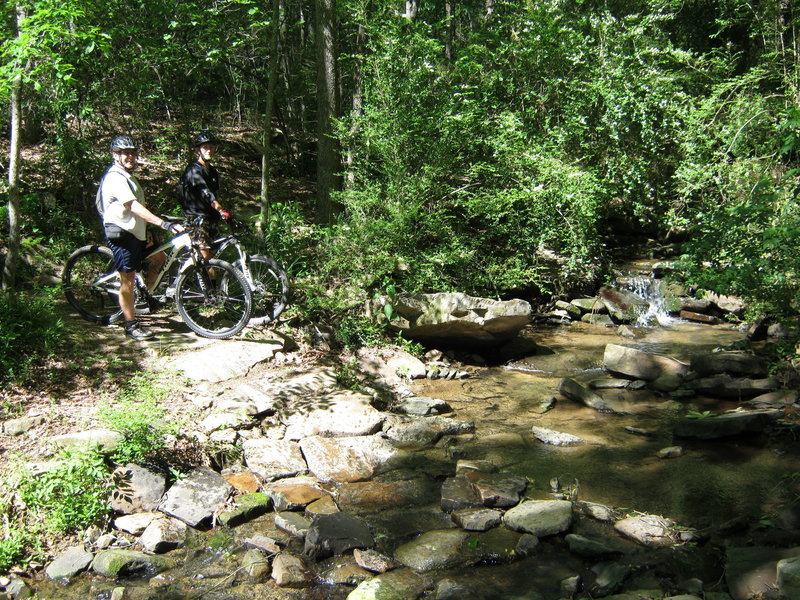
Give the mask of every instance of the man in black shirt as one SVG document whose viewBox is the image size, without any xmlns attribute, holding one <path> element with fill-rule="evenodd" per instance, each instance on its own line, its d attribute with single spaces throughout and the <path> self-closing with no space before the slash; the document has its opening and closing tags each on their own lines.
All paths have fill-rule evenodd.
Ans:
<svg viewBox="0 0 800 600">
<path fill-rule="evenodd" d="M 203 217 L 203 224 L 199 240 L 204 258 L 211 258 L 213 254 L 211 243 L 217 236 L 217 224 L 221 218 L 227 221 L 230 217 L 230 213 L 222 207 L 218 199 L 219 183 L 218 172 L 211 162 L 215 153 L 215 141 L 209 134 L 203 133 L 196 138 L 194 146 L 195 159 L 187 165 L 182 174 L 178 188 L 178 195 L 180 203 L 187 217 Z"/>
</svg>

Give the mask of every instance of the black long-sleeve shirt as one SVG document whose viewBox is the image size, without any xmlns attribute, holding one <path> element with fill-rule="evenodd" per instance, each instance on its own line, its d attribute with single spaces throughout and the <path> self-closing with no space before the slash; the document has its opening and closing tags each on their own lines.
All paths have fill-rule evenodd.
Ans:
<svg viewBox="0 0 800 600">
<path fill-rule="evenodd" d="M 181 177 L 179 185 L 179 201 L 186 215 L 191 216 L 201 216 L 213 222 L 218 221 L 221 217 L 217 210 L 213 208 L 212 204 L 216 200 L 219 189 L 219 177 L 216 168 L 212 165 L 202 165 L 196 160 L 187 165 Z"/>
</svg>

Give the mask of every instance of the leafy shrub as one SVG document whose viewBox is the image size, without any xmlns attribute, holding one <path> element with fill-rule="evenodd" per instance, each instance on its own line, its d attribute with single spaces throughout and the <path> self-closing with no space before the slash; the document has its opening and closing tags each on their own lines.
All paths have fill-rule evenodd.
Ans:
<svg viewBox="0 0 800 600">
<path fill-rule="evenodd" d="M 43 524 L 46 529 L 54 533 L 68 533 L 88 526 L 95 523 L 109 512 L 108 500 L 108 473 L 104 457 L 95 449 L 85 449 L 79 451 L 63 453 L 60 463 L 54 468 L 38 475 L 25 478 L 20 485 L 20 495 L 29 512 L 35 515 Z"/>
<path fill-rule="evenodd" d="M 26 550 L 27 536 L 22 532 L 16 529 L 12 529 L 5 532 L 2 538 L 0 538 L 0 572 L 6 572 L 9 568 L 23 559 L 26 555 Z"/>
<path fill-rule="evenodd" d="M 30 292 L 10 290 L 0 292 L 0 381 L 9 380 L 21 380 L 27 375 L 32 365 L 50 356 L 62 342 L 66 335 L 63 322 L 54 309 L 56 288 L 46 288 Z"/>
<path fill-rule="evenodd" d="M 176 432 L 176 426 L 169 418 L 161 404 L 167 399 L 168 391 L 164 386 L 155 381 L 152 374 L 144 373 L 136 373 L 128 382 L 115 406 L 106 405 L 99 408 L 98 413 L 99 418 L 104 425 L 122 434 L 122 439 L 111 457 L 117 463 L 140 462 L 165 447 L 165 435 Z"/>
</svg>

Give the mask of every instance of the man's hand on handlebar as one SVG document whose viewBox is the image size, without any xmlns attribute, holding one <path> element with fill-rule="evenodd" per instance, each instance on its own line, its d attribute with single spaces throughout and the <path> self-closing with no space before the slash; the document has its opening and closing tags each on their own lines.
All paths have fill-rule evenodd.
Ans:
<svg viewBox="0 0 800 600">
<path fill-rule="evenodd" d="M 185 231 L 184 227 L 181 223 L 173 221 L 166 220 L 162 220 L 161 227 L 172 235 L 176 235 Z"/>
<path fill-rule="evenodd" d="M 231 219 L 231 213 L 228 211 L 224 209 L 220 208 L 218 211 L 219 213 L 226 222 L 229 222 Z"/>
</svg>

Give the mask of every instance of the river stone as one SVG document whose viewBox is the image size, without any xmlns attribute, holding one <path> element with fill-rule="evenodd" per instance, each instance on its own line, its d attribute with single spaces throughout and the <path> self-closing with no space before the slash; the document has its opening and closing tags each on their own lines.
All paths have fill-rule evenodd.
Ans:
<svg viewBox="0 0 800 600">
<path fill-rule="evenodd" d="M 390 322 L 389 326 L 402 332 L 405 337 L 433 347 L 443 346 L 463 348 L 468 347 L 494 347 L 516 336 L 518 332 L 530 322 L 532 315 L 531 304 L 519 299 L 504 301 L 472 297 L 462 293 L 435 293 L 411 296 L 401 294 L 392 301 L 392 305 L 399 318 Z"/>
<path fill-rule="evenodd" d="M 372 396 L 359 392 L 344 390 L 318 397 L 309 397 L 296 400 L 279 412 L 281 422 L 287 427 L 285 439 L 297 440 L 316 435 L 328 437 L 366 436 L 379 431 L 385 417 L 382 413 L 371 406 Z"/>
<path fill-rule="evenodd" d="M 321 481 L 342 483 L 368 479 L 379 473 L 389 470 L 398 465 L 404 454 L 383 437 L 375 436 L 328 438 L 313 436 L 301 440 L 300 446 L 312 473 Z"/>
<path fill-rule="evenodd" d="M 250 428 L 253 424 L 253 420 L 249 414 L 243 410 L 220 412 L 213 412 L 206 416 L 197 426 L 199 430 L 207 434 L 223 430 L 230 429 L 234 430 L 242 428 Z"/>
<path fill-rule="evenodd" d="M 690 372 L 689 366 L 669 357 L 646 352 L 634 348 L 613 344 L 607 344 L 604 353 L 604 365 L 607 370 L 613 373 L 637 379 L 642 379 L 648 381 L 654 381 L 666 373 L 670 374 L 683 380 L 687 378 Z"/>
<path fill-rule="evenodd" d="M 778 586 L 778 565 L 783 559 L 800 559 L 800 547 L 785 549 L 760 546 L 726 548 L 725 577 L 731 597 L 735 600 L 750 600 L 754 598 L 770 598 Z M 797 596 L 787 596 L 787 598 L 797 598 Z"/>
<path fill-rule="evenodd" d="M 771 392 L 757 396 L 751 400 L 740 403 L 740 407 L 761 410 L 765 409 L 784 408 L 798 401 L 798 392 L 794 390 L 780 390 L 775 392 Z"/>
<path fill-rule="evenodd" d="M 368 548 L 374 545 L 375 541 L 366 523 L 361 519 L 349 514 L 340 512 L 331 514 L 321 515 L 314 518 L 305 538 L 304 554 L 315 560 L 333 555 L 338 555 L 355 548 Z"/>
<path fill-rule="evenodd" d="M 365 570 L 377 573 L 383 573 L 392 570 L 398 566 L 396 561 L 373 549 L 366 549 L 356 548 L 353 553 L 356 563 Z"/>
<path fill-rule="evenodd" d="M 299 556 L 285 552 L 280 552 L 273 560 L 271 576 L 279 587 L 299 588 L 309 586 L 313 581 L 313 575 L 309 570 L 304 560 Z"/>
<path fill-rule="evenodd" d="M 649 304 L 644 298 L 630 291 L 606 286 L 599 288 L 598 295 L 601 300 L 615 320 L 622 322 L 628 322 L 635 321 L 639 315 L 647 309 Z"/>
<path fill-rule="evenodd" d="M 323 583 L 329 585 L 345 585 L 353 587 L 374 577 L 374 573 L 362 568 L 357 562 L 353 556 L 349 555 L 332 557 L 318 562 L 315 566 L 315 570 L 319 579 Z"/>
<path fill-rule="evenodd" d="M 795 558 L 783 559 L 777 563 L 777 581 L 779 590 L 785 598 L 792 599 L 800 598 L 800 557 L 793 557 Z"/>
<path fill-rule="evenodd" d="M 560 446 L 568 446 L 580 444 L 586 442 L 582 438 L 568 433 L 555 431 L 550 429 L 534 426 L 532 429 L 532 434 L 541 442 L 549 445 Z"/>
<path fill-rule="evenodd" d="M 107 455 L 115 451 L 122 440 L 122 433 L 108 429 L 94 429 L 80 432 L 63 434 L 50 437 L 50 441 L 58 447 L 68 451 L 74 451 L 89 447 L 95 447 L 100 452 Z"/>
<path fill-rule="evenodd" d="M 670 547 L 678 541 L 678 537 L 673 528 L 673 522 L 656 515 L 643 515 L 623 519 L 615 523 L 614 528 L 623 535 L 645 546 L 664 547 Z"/>
<path fill-rule="evenodd" d="M 19 600 L 33 596 L 33 592 L 24 580 L 19 577 L 11 577 L 5 585 L 4 588 L 5 593 L 10 600 Z"/>
<path fill-rule="evenodd" d="M 430 531 L 422 534 L 418 538 L 399 547 L 395 553 L 395 559 L 404 565 L 420 573 L 436 570 L 447 569 L 465 566 L 477 562 L 475 554 L 468 546 L 470 534 L 461 530 L 446 529 Z"/>
<path fill-rule="evenodd" d="M 226 472 L 222 473 L 223 476 L 228 483 L 230 483 L 237 492 L 246 493 L 250 493 L 257 492 L 260 487 L 260 481 L 257 475 L 249 471 L 243 471 L 239 472 Z"/>
<path fill-rule="evenodd" d="M 538 537 L 559 534 L 570 529 L 572 522 L 572 503 L 564 500 L 542 501 L 533 500 L 524 502 L 506 512 L 503 518 L 504 524 L 511 529 L 532 534 Z"/>
<path fill-rule="evenodd" d="M 264 514 L 270 510 L 272 503 L 272 499 L 265 493 L 256 492 L 254 493 L 238 495 L 235 499 L 236 505 L 233 509 L 224 511 L 218 515 L 218 521 L 223 525 L 230 527 L 235 527 L 241 524 L 252 520 Z"/>
<path fill-rule="evenodd" d="M 151 522 L 142 534 L 139 541 L 143 548 L 149 552 L 158 554 L 165 553 L 183 546 L 185 542 L 187 527 L 185 523 L 181 521 L 167 517 L 155 519 Z"/>
<path fill-rule="evenodd" d="M 571 304 L 579 308 L 584 313 L 590 312 L 599 313 L 607 313 L 607 308 L 603 302 L 597 298 L 575 298 L 570 301 Z"/>
<path fill-rule="evenodd" d="M 260 582 L 266 580 L 270 574 L 270 568 L 269 559 L 259 550 L 254 548 L 245 552 L 241 562 L 241 568 L 248 576 L 251 581 L 256 582 Z"/>
<path fill-rule="evenodd" d="M 580 513 L 593 519 L 603 522 L 611 523 L 616 521 L 618 517 L 617 511 L 609 507 L 602 504 L 582 501 L 576 502 L 576 507 Z"/>
<path fill-rule="evenodd" d="M 742 300 L 736 297 L 718 294 L 714 292 L 705 291 L 703 295 L 709 302 L 724 312 L 730 313 L 738 317 L 742 317 L 744 314 L 746 306 Z"/>
<path fill-rule="evenodd" d="M 601 412 L 613 412 L 609 405 L 602 397 L 583 386 L 571 378 L 564 378 L 559 385 L 559 393 L 569 399 L 578 402 Z"/>
<path fill-rule="evenodd" d="M 83 546 L 73 546 L 58 554 L 45 570 L 46 575 L 51 579 L 55 580 L 60 579 L 69 579 L 81 572 L 89 568 L 94 558 L 93 554 L 85 550 Z"/>
<path fill-rule="evenodd" d="M 775 409 L 771 410 L 731 412 L 704 418 L 692 419 L 686 418 L 679 421 L 675 426 L 673 430 L 675 436 L 684 438 L 713 439 L 752 433 L 761 433 L 773 425 L 784 416 L 783 410 Z"/>
<path fill-rule="evenodd" d="M 275 526 L 282 530 L 297 538 L 304 539 L 311 525 L 311 521 L 298 513 L 289 511 L 284 511 L 275 514 Z"/>
<path fill-rule="evenodd" d="M 338 500 L 340 506 L 347 506 L 363 510 L 382 510 L 394 507 L 402 507 L 422 505 L 435 501 L 439 493 L 438 484 L 433 480 L 419 478 L 390 482 L 372 481 L 345 483 L 338 488 Z"/>
<path fill-rule="evenodd" d="M 492 564 L 502 564 L 514 561 L 518 558 L 517 550 L 522 534 L 503 527 L 498 527 L 487 531 L 475 534 L 469 541 L 470 553 L 476 555 L 478 562 Z"/>
<path fill-rule="evenodd" d="M 375 379 L 380 387 L 394 388 L 411 379 L 420 379 L 426 376 L 427 368 L 421 360 L 407 352 L 399 349 L 389 348 L 378 349 L 362 348 L 357 353 L 359 371 Z"/>
<path fill-rule="evenodd" d="M 332 514 L 340 512 L 339 508 L 332 496 L 326 494 L 326 495 L 305 506 L 305 515 L 311 519 L 319 515 L 328 514 Z"/>
<path fill-rule="evenodd" d="M 418 416 L 425 416 L 445 413 L 452 410 L 450 406 L 443 400 L 427 397 L 411 397 L 400 399 L 395 406 L 396 412 Z"/>
<path fill-rule="evenodd" d="M 112 474 L 113 487 L 110 499 L 111 508 L 117 512 L 125 514 L 152 511 L 156 510 L 166 489 L 166 477 L 162 474 L 132 463 L 129 463 L 114 470 Z"/>
<path fill-rule="evenodd" d="M 454 511 L 451 516 L 454 522 L 462 529 L 469 531 L 486 531 L 499 525 L 502 521 L 503 513 L 498 510 L 487 508 L 467 508 Z"/>
<path fill-rule="evenodd" d="M 114 526 L 118 529 L 134 535 L 141 535 L 153 520 L 161 516 L 161 514 L 156 512 L 148 512 L 121 516 L 114 520 Z"/>
<path fill-rule="evenodd" d="M 275 440 L 267 438 L 246 439 L 242 444 L 243 455 L 247 468 L 258 474 L 266 480 L 270 480 L 297 475 L 299 473 L 306 471 L 308 467 L 298 444 L 287 440 Z"/>
<path fill-rule="evenodd" d="M 419 597 L 429 585 L 429 581 L 411 570 L 407 569 L 397 569 L 377 576 L 361 583 L 348 595 L 346 600 L 412 600 Z"/>
<path fill-rule="evenodd" d="M 173 562 L 164 557 L 152 555 L 137 551 L 118 549 L 100 551 L 95 557 L 92 563 L 92 570 L 105 577 L 112 578 L 136 576 L 152 576 L 173 567 Z"/>
<path fill-rule="evenodd" d="M 264 490 L 271 498 L 276 511 L 295 510 L 302 510 L 309 504 L 325 496 L 329 496 L 328 492 L 320 488 L 315 480 L 304 476 L 277 480 L 264 486 Z"/>
<path fill-rule="evenodd" d="M 566 534 L 565 539 L 571 552 L 585 558 L 593 559 L 606 557 L 623 553 L 618 549 L 613 547 L 605 540 L 598 540 L 575 534 Z"/>
<path fill-rule="evenodd" d="M 264 535 L 257 534 L 243 540 L 243 542 L 246 546 L 250 546 L 270 554 L 277 554 L 281 548 L 280 544 L 274 539 Z"/>
<path fill-rule="evenodd" d="M 756 396 L 779 389 L 781 387 L 779 381 L 773 377 L 757 379 L 735 378 L 725 374 L 716 376 L 696 379 L 688 383 L 688 387 L 698 393 L 716 397 L 737 399 Z"/>
<path fill-rule="evenodd" d="M 631 565 L 612 562 L 598 563 L 590 568 L 590 576 L 584 584 L 593 596 L 603 597 L 608 596 L 621 588 L 624 582 L 632 572 Z"/>
<path fill-rule="evenodd" d="M 691 360 L 691 368 L 702 377 L 726 373 L 736 376 L 743 376 L 759 378 L 768 375 L 768 366 L 765 359 L 757 356 L 751 352 L 737 351 L 721 351 L 693 356 Z"/>
<path fill-rule="evenodd" d="M 177 481 L 166 493 L 159 507 L 160 511 L 183 521 L 193 528 L 210 521 L 212 517 L 225 503 L 234 488 L 224 478 L 217 473 L 205 467 L 201 467 L 192 471 L 185 477 Z"/>
<path fill-rule="evenodd" d="M 256 342 L 231 340 L 211 345 L 201 350 L 181 355 L 171 361 L 170 367 L 182 372 L 188 378 L 195 381 L 219 382 L 244 376 L 255 365 L 273 357 L 274 353 L 282 349 L 284 345 L 282 341 L 270 340 L 260 340 Z"/>
<path fill-rule="evenodd" d="M 464 475 L 472 485 L 484 506 L 491 507 L 505 508 L 516 506 L 519 502 L 521 493 L 526 489 L 528 482 L 527 478 L 504 473 L 491 473 L 469 472 Z"/>
<path fill-rule="evenodd" d="M 610 315 L 606 314 L 591 313 L 587 313 L 581 316 L 581 320 L 582 322 L 594 325 L 609 327 L 615 326 L 615 322 Z"/>
<path fill-rule="evenodd" d="M 445 512 L 451 512 L 467 508 L 476 508 L 484 506 L 483 501 L 475 488 L 465 475 L 448 478 L 443 482 L 441 490 L 441 509 Z"/>
<path fill-rule="evenodd" d="M 248 384 L 241 384 L 233 390 L 231 399 L 242 401 L 253 407 L 255 416 L 274 414 L 283 404 L 282 400 L 266 393 L 260 389 Z"/>
</svg>

